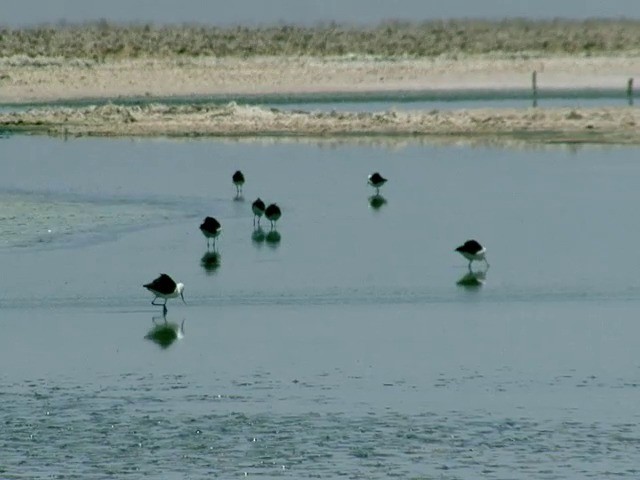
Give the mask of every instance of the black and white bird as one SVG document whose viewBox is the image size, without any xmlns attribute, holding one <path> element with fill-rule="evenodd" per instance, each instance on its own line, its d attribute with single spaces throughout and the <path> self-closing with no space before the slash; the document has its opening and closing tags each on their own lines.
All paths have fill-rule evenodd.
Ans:
<svg viewBox="0 0 640 480">
<path fill-rule="evenodd" d="M 211 238 L 213 241 L 214 248 L 216 239 L 220 234 L 222 230 L 221 225 L 215 218 L 207 216 L 204 221 L 200 226 L 200 230 L 207 239 L 207 248 L 209 248 L 209 242 Z"/>
<path fill-rule="evenodd" d="M 236 188 L 237 196 L 240 196 L 242 193 L 242 188 L 245 182 L 245 178 L 242 172 L 238 170 L 233 174 L 232 178 L 233 184 L 234 184 Z"/>
<path fill-rule="evenodd" d="M 168 299 L 180 296 L 186 305 L 183 294 L 184 288 L 184 283 L 177 283 L 168 275 L 163 273 L 150 283 L 142 285 L 155 295 L 151 303 L 153 305 L 159 305 L 163 306 L 163 314 L 167 314 L 167 309 L 166 304 Z M 156 303 L 157 298 L 164 298 L 164 303 L 162 304 Z"/>
<path fill-rule="evenodd" d="M 484 247 L 477 241 L 472 239 L 467 241 L 462 245 L 456 248 L 455 251 L 459 252 L 463 256 L 469 261 L 469 269 L 471 269 L 471 265 L 473 261 L 484 261 L 489 268 L 489 264 L 486 258 L 486 248 Z"/>
<path fill-rule="evenodd" d="M 275 224 L 281 216 L 282 213 L 280 208 L 275 203 L 269 205 L 265 210 L 265 215 L 267 219 L 271 222 L 271 229 L 275 228 Z"/>
<path fill-rule="evenodd" d="M 264 202 L 259 198 L 257 198 L 252 204 L 252 211 L 254 215 L 254 226 L 256 222 L 256 217 L 257 219 L 258 226 L 260 223 L 260 218 L 264 215 L 266 207 Z"/>
<path fill-rule="evenodd" d="M 387 181 L 387 179 L 381 176 L 378 172 L 374 172 L 368 176 L 368 183 L 376 189 L 376 194 L 379 194 L 379 190 Z"/>
</svg>

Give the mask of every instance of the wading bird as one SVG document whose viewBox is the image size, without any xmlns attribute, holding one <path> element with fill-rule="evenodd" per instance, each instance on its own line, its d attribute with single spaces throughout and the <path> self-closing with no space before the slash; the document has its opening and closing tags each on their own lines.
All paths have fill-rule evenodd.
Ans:
<svg viewBox="0 0 640 480">
<path fill-rule="evenodd" d="M 467 241 L 462 245 L 456 248 L 455 251 L 459 252 L 463 256 L 469 261 L 468 269 L 471 269 L 471 265 L 473 261 L 484 261 L 487 267 L 489 267 L 489 263 L 486 259 L 486 248 L 484 247 L 477 241 L 472 239 Z"/>
<path fill-rule="evenodd" d="M 281 216 L 281 210 L 275 203 L 269 205 L 265 210 L 265 215 L 267 219 L 271 222 L 271 228 L 274 229 L 276 223 Z"/>
<path fill-rule="evenodd" d="M 238 170 L 233 174 L 232 179 L 234 185 L 235 185 L 238 198 L 242 193 L 242 188 L 245 182 L 245 180 L 244 176 L 242 172 Z"/>
<path fill-rule="evenodd" d="M 266 207 L 264 202 L 259 198 L 257 198 L 252 204 L 252 211 L 254 215 L 254 226 L 256 223 L 256 217 L 258 225 L 260 225 L 260 218 L 264 215 Z"/>
<path fill-rule="evenodd" d="M 380 194 L 379 193 L 379 189 L 387 182 L 387 179 L 381 176 L 378 172 L 375 172 L 368 176 L 368 183 L 376 189 L 376 195 Z"/>
<path fill-rule="evenodd" d="M 183 294 L 184 287 L 184 283 L 177 283 L 168 275 L 163 273 L 150 283 L 142 285 L 147 289 L 155 295 L 155 296 L 151 303 L 153 305 L 159 305 L 163 306 L 163 314 L 167 314 L 167 309 L 166 304 L 168 299 L 180 296 L 186 305 Z M 164 298 L 164 303 L 162 304 L 156 303 L 157 298 Z"/>
<path fill-rule="evenodd" d="M 207 240 L 207 248 L 209 248 L 209 242 L 211 238 L 213 241 L 213 247 L 215 248 L 216 239 L 220 234 L 222 230 L 221 225 L 215 218 L 211 217 L 206 217 L 203 223 L 199 227 L 201 231 Z"/>
</svg>

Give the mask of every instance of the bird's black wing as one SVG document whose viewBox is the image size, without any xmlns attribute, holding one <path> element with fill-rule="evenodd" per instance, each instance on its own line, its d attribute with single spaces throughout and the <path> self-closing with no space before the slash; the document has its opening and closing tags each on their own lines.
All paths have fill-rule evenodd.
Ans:
<svg viewBox="0 0 640 480">
<path fill-rule="evenodd" d="M 482 248 L 483 248 L 481 244 L 475 240 L 467 240 L 463 246 L 464 250 L 465 251 L 470 253 L 475 254 L 482 250 Z"/>
<path fill-rule="evenodd" d="M 206 217 L 203 223 L 201 224 L 200 229 L 205 229 L 208 231 L 214 232 L 219 229 L 221 225 L 215 218 L 211 217 Z"/>
<path fill-rule="evenodd" d="M 159 277 L 154 280 L 150 283 L 143 285 L 145 288 L 164 294 L 169 294 L 174 292 L 177 286 L 175 282 L 169 275 L 162 273 Z"/>
<path fill-rule="evenodd" d="M 277 215 L 281 215 L 281 211 L 278 205 L 274 204 L 270 204 L 266 209 L 265 212 L 265 216 L 266 214 L 268 218 L 269 217 Z"/>
</svg>

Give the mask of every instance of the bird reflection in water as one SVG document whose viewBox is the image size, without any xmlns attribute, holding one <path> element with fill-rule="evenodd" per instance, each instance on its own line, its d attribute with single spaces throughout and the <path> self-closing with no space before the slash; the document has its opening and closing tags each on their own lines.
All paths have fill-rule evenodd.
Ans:
<svg viewBox="0 0 640 480">
<path fill-rule="evenodd" d="M 468 270 L 456 283 L 457 285 L 462 287 L 466 289 L 472 290 L 480 288 L 485 283 L 486 279 L 487 270 L 477 270 L 479 271 Z"/>
<path fill-rule="evenodd" d="M 265 242 L 266 238 L 266 234 L 262 227 L 258 225 L 258 226 L 254 228 L 253 233 L 252 231 L 251 239 L 253 243 L 259 246 L 261 245 Z"/>
<path fill-rule="evenodd" d="M 221 264 L 221 254 L 217 251 L 207 251 L 201 258 L 200 263 L 202 267 L 207 273 L 211 274 L 215 272 L 219 268 Z"/>
<path fill-rule="evenodd" d="M 368 199 L 370 207 L 375 210 L 379 210 L 382 207 L 387 203 L 387 201 L 385 197 L 379 194 L 375 194 L 377 195 L 370 196 Z"/>
<path fill-rule="evenodd" d="M 265 240 L 267 244 L 273 247 L 277 247 L 281 241 L 281 234 L 276 230 L 270 230 L 266 235 Z"/>
<path fill-rule="evenodd" d="M 179 326 L 176 322 L 168 322 L 165 316 L 154 316 L 152 319 L 154 325 L 144 338 L 149 340 L 157 344 L 163 349 L 165 349 L 172 345 L 175 341 L 184 337 L 184 319 Z"/>
</svg>

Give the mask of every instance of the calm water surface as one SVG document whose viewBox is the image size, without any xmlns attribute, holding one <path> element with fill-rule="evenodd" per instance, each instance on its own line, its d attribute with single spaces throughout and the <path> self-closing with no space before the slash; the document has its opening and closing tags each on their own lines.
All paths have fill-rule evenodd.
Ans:
<svg viewBox="0 0 640 480">
<path fill-rule="evenodd" d="M 637 148 L 539 148 L 522 150 L 403 142 L 280 141 L 61 139 L 11 135 L 0 139 L 3 173 L 0 179 L 1 338 L 0 343 L 0 477 L 5 478 L 381 478 L 496 479 L 637 478 L 640 473 L 638 319 L 640 279 L 634 254 L 640 239 L 637 210 L 640 167 Z M 162 271 L 185 283 L 186 305 L 171 299 L 166 322 L 141 285 Z M 490 269 L 477 275 L 478 286 L 469 278 L 466 263 L 452 249 L 472 236 L 487 244 Z M 253 231 L 250 203 L 258 196 L 282 206 L 277 235 Z M 217 216 L 224 228 L 214 258 L 197 227 L 205 215 Z M 371 207 L 366 175 L 376 169 L 389 178 L 380 208 Z M 230 176 L 239 167 L 247 177 L 243 199 L 236 199 Z"/>
<path fill-rule="evenodd" d="M 471 90 L 399 91 L 379 92 L 310 94 L 224 95 L 176 97 L 142 97 L 107 99 L 91 99 L 69 100 L 52 103 L 42 103 L 0 104 L 0 113 L 18 112 L 34 108 L 47 108 L 53 105 L 70 107 L 74 108 L 99 104 L 114 103 L 128 105 L 147 105 L 151 103 L 160 103 L 172 105 L 214 104 L 225 105 L 232 101 L 242 105 L 254 105 L 286 111 L 329 112 L 333 110 L 343 112 L 375 112 L 394 111 L 470 109 L 493 108 L 527 108 L 533 105 L 532 93 L 526 89 L 499 90 L 486 89 L 484 90 Z M 544 108 L 587 108 L 628 106 L 635 99 L 627 97 L 625 88 L 616 89 L 592 89 L 540 90 L 537 100 L 537 106 Z"/>
</svg>

